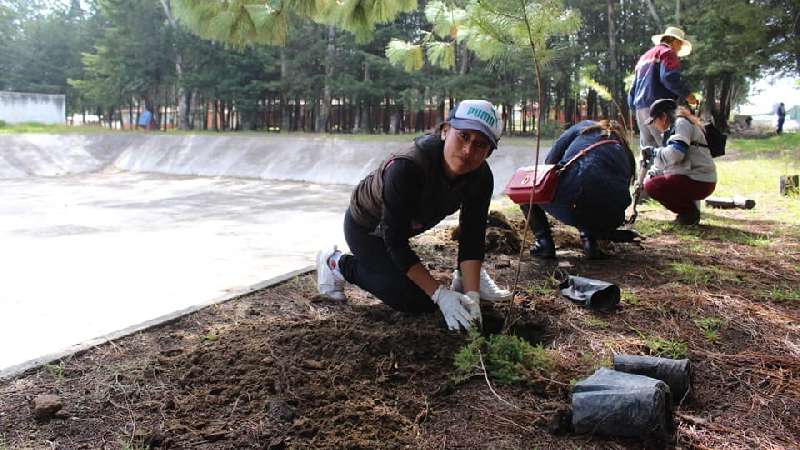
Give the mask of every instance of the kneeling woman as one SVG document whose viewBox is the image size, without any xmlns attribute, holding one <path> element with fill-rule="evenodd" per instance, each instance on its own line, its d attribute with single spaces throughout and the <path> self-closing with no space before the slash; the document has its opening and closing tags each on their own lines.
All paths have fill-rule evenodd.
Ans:
<svg viewBox="0 0 800 450">
<path fill-rule="evenodd" d="M 345 238 L 352 254 L 343 254 L 335 248 L 320 251 L 317 257 L 317 281 L 320 294 L 333 299 L 344 300 L 344 281 L 358 285 L 394 309 L 410 313 L 428 313 L 439 309 L 450 329 L 469 328 L 471 323 L 481 319 L 479 299 L 496 300 L 511 297 L 509 292 L 498 288 L 481 266 L 484 258 L 487 215 L 493 188 L 493 176 L 486 159 L 496 148 L 502 129 L 496 110 L 489 102 L 481 100 L 466 100 L 459 103 L 434 133 L 417 138 L 408 150 L 392 155 L 355 188 L 344 221 Z M 450 289 L 444 286 L 431 275 L 410 247 L 409 239 L 433 227 L 443 219 L 458 210 L 461 230 L 458 251 L 458 267 Z"/>
<path fill-rule="evenodd" d="M 601 258 L 605 254 L 599 249 L 597 241 L 609 238 L 613 231 L 624 223 L 626 209 L 631 203 L 629 187 L 635 172 L 635 160 L 626 140 L 624 130 L 617 122 L 604 120 L 598 122 L 586 120 L 574 125 L 563 133 L 552 146 L 546 158 L 546 163 L 568 165 L 560 177 L 554 198 L 551 203 L 532 206 L 530 223 L 535 239 L 531 252 L 532 257 L 555 258 L 555 249 L 550 226 L 545 211 L 563 223 L 578 228 L 584 252 L 589 259 Z M 526 215 L 528 206 L 524 204 L 520 207 Z"/>
<path fill-rule="evenodd" d="M 701 121 L 685 107 L 679 107 L 675 101 L 668 99 L 661 99 L 651 105 L 649 122 L 660 132 L 664 134 L 664 147 L 658 148 L 646 147 L 642 150 L 643 156 L 653 159 L 653 175 L 645 181 L 644 188 L 648 195 L 676 214 L 676 222 L 685 225 L 699 224 L 700 212 L 695 202 L 704 199 L 714 192 L 717 179 L 715 164 L 710 154 Z"/>
</svg>

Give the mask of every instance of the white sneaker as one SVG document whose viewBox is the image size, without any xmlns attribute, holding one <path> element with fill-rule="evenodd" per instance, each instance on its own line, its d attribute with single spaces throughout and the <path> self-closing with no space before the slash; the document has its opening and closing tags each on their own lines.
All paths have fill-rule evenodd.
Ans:
<svg viewBox="0 0 800 450">
<path fill-rule="evenodd" d="M 508 300 L 512 297 L 512 293 L 508 290 L 499 288 L 493 279 L 488 274 L 484 268 L 481 268 L 480 273 L 479 293 L 481 299 L 489 301 L 503 301 Z M 453 272 L 453 279 L 451 285 L 451 290 L 463 293 L 463 288 L 459 269 Z"/>
<path fill-rule="evenodd" d="M 318 290 L 320 295 L 332 300 L 345 301 L 346 297 L 344 293 L 344 279 L 337 269 L 331 269 L 329 263 L 329 258 L 339 250 L 334 245 L 332 249 L 322 249 L 317 254 L 316 261 L 317 283 Z"/>
</svg>

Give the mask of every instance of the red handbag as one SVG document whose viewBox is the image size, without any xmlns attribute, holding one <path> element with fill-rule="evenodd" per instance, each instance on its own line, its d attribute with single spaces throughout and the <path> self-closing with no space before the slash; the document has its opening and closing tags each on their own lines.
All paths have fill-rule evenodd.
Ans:
<svg viewBox="0 0 800 450">
<path fill-rule="evenodd" d="M 620 144 L 615 140 L 602 140 L 588 146 L 563 165 L 557 164 L 542 164 L 518 168 L 509 181 L 504 191 L 515 204 L 539 204 L 552 202 L 557 188 L 560 175 L 576 161 L 594 148 L 606 144 Z"/>
</svg>

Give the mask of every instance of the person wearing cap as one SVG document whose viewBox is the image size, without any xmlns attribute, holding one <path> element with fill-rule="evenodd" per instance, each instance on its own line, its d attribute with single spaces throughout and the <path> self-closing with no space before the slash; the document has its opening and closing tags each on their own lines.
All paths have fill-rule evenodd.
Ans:
<svg viewBox="0 0 800 450">
<path fill-rule="evenodd" d="M 663 147 L 642 147 L 642 156 L 653 161 L 653 175 L 644 181 L 644 189 L 648 195 L 676 214 L 676 222 L 685 225 L 699 224 L 700 212 L 696 203 L 712 194 L 715 189 L 717 180 L 716 167 L 707 145 L 702 122 L 685 107 L 679 107 L 675 101 L 668 98 L 655 101 L 649 111 L 648 124 L 663 134 Z"/>
<path fill-rule="evenodd" d="M 345 281 L 354 284 L 369 292 L 394 309 L 409 313 L 428 313 L 440 310 L 449 329 L 469 328 L 473 323 L 481 320 L 479 299 L 495 301 L 510 298 L 511 292 L 499 288 L 482 267 L 485 250 L 485 235 L 489 205 L 493 190 L 493 174 L 486 160 L 496 148 L 502 132 L 502 124 L 493 105 L 486 100 L 463 100 L 450 111 L 447 119 L 428 134 L 417 138 L 407 150 L 393 154 L 362 180 L 354 190 L 344 221 L 345 238 L 352 254 L 344 254 L 335 247 L 323 249 L 317 254 L 317 284 L 320 295 L 335 300 L 345 300 L 344 289 Z M 447 216 L 459 210 L 460 233 L 457 264 L 450 287 L 446 287 L 433 277 L 410 247 L 409 238 L 432 228 Z"/>
<path fill-rule="evenodd" d="M 679 58 L 688 56 L 691 52 L 692 48 L 691 42 L 686 39 L 682 29 L 675 27 L 668 27 L 664 33 L 652 36 L 653 47 L 643 54 L 639 59 L 635 68 L 635 77 L 628 98 L 629 107 L 636 112 L 636 120 L 640 133 L 640 147 L 652 146 L 657 147 L 661 141 L 660 136 L 656 130 L 646 124 L 650 106 L 658 99 L 671 99 L 681 102 L 685 101 L 690 104 L 696 104 L 697 100 L 690 91 L 681 74 L 681 64 Z"/>
<path fill-rule="evenodd" d="M 635 174 L 635 159 L 629 147 L 624 129 L 618 122 L 605 120 L 599 122 L 588 120 L 578 123 L 561 134 L 548 152 L 545 163 L 563 165 L 592 145 L 599 144 L 588 151 L 561 174 L 552 203 L 533 205 L 530 211 L 530 227 L 534 235 L 534 242 L 530 250 L 531 256 L 539 258 L 556 258 L 555 246 L 546 212 L 563 223 L 578 228 L 585 257 L 596 260 L 605 256 L 598 244 L 597 240 L 609 240 L 625 220 L 625 212 L 631 201 L 629 186 Z M 523 214 L 528 214 L 528 205 L 521 205 Z"/>
</svg>

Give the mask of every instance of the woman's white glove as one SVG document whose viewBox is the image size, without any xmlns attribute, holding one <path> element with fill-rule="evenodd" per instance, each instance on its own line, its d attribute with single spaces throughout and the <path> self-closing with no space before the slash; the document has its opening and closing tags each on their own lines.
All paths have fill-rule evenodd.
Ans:
<svg viewBox="0 0 800 450">
<path fill-rule="evenodd" d="M 474 301 L 468 296 L 446 288 L 440 285 L 431 297 L 433 301 L 440 309 L 447 325 L 450 330 L 458 330 L 462 326 L 465 330 L 469 330 L 475 309 L 477 309 L 477 316 L 480 317 L 479 302 Z"/>
</svg>

